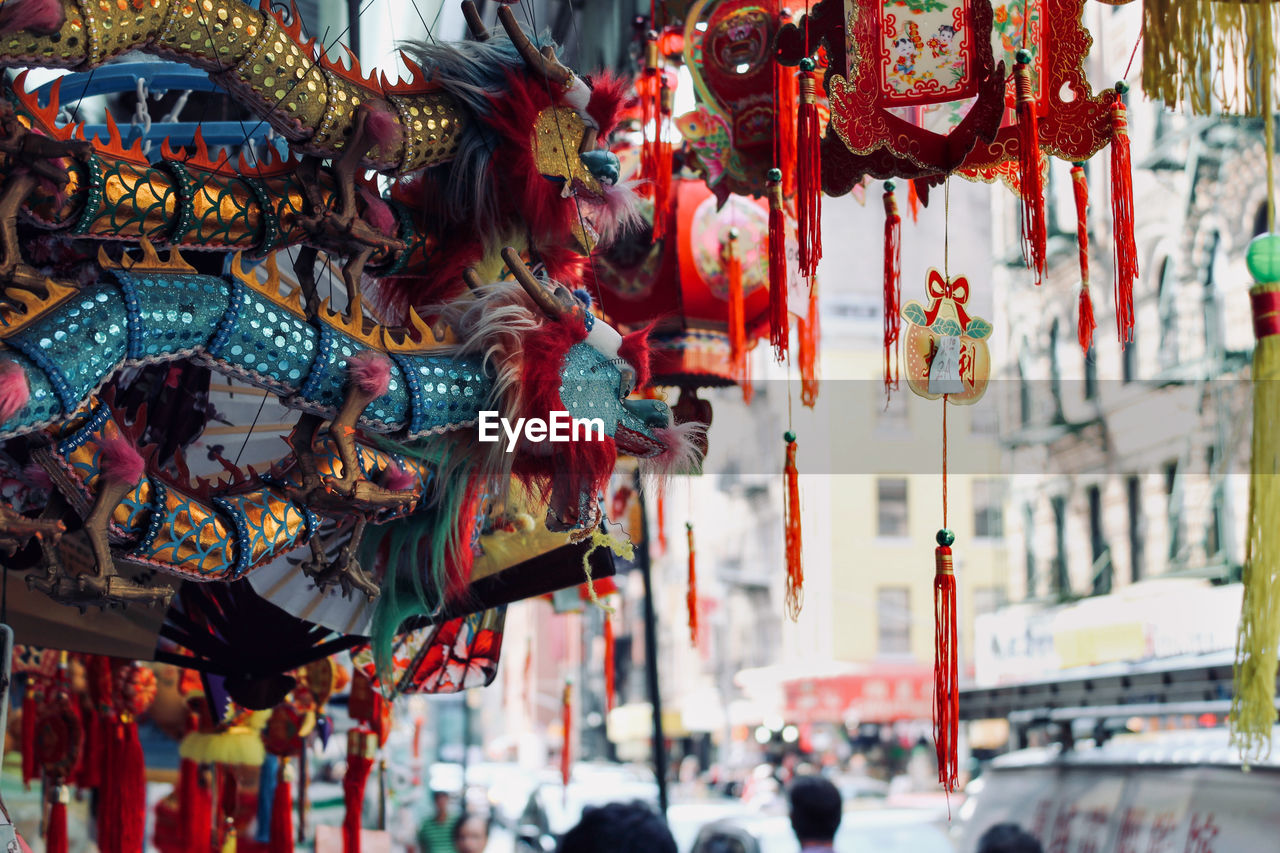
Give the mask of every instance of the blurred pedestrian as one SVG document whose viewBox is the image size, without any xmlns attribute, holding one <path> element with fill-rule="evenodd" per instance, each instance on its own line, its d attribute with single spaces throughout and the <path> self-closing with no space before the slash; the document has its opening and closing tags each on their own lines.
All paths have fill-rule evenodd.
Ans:
<svg viewBox="0 0 1280 853">
<path fill-rule="evenodd" d="M 483 853 L 488 844 L 489 824 L 487 820 L 478 814 L 463 812 L 453 824 L 452 837 L 453 853 Z"/>
<path fill-rule="evenodd" d="M 564 835 L 556 849 L 556 853 L 678 853 L 677 845 L 663 818 L 648 806 L 640 802 L 630 803 L 615 803 L 600 807 L 587 809 L 578 824 Z"/>
<path fill-rule="evenodd" d="M 1002 823 L 991 826 L 979 839 L 975 853 L 1044 853 L 1042 845 L 1036 838 L 1015 823 Z"/>
<path fill-rule="evenodd" d="M 419 853 L 453 853 L 454 828 L 449 807 L 449 795 L 446 791 L 432 790 L 435 813 L 420 825 L 418 831 L 418 843 Z"/>
<path fill-rule="evenodd" d="M 797 776 L 788 790 L 791 826 L 804 853 L 834 853 L 833 842 L 842 818 L 842 800 L 839 791 L 830 781 L 820 775 Z"/>
</svg>

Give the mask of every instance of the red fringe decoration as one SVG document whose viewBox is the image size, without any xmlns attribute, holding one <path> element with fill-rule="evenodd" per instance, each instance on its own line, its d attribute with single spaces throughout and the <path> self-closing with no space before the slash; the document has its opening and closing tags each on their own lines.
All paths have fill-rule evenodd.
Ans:
<svg viewBox="0 0 1280 853">
<path fill-rule="evenodd" d="M 178 787 L 179 813 L 185 850 L 191 853 L 209 853 L 212 834 L 212 803 L 211 792 L 202 784 L 199 763 L 188 759 L 182 759 L 180 763 L 180 773 Z"/>
<path fill-rule="evenodd" d="M 659 488 L 657 496 L 656 508 L 657 518 L 657 542 L 659 554 L 665 554 L 667 550 L 665 498 L 665 489 Z"/>
<path fill-rule="evenodd" d="M 77 786 L 83 790 L 99 788 L 102 782 L 103 760 L 104 725 L 102 716 L 93 709 L 90 702 L 86 701 L 82 704 L 81 713 L 84 735 L 83 756 L 74 778 Z"/>
<path fill-rule="evenodd" d="M 36 729 L 37 706 L 43 691 L 36 687 L 34 676 L 29 675 L 22 703 L 21 736 L 21 769 L 24 786 L 29 790 L 31 781 L 37 778 L 35 733 Z"/>
<path fill-rule="evenodd" d="M 792 198 L 796 191 L 798 111 L 799 89 L 795 70 L 775 62 L 774 69 L 774 93 L 773 97 L 774 111 L 775 161 L 781 173 L 781 188 L 783 197 Z M 781 26 L 790 22 L 790 15 L 782 14 L 780 22 Z"/>
<path fill-rule="evenodd" d="M 1024 260 L 1028 268 L 1033 270 L 1036 284 L 1040 285 L 1045 271 L 1047 234 L 1043 180 L 1041 172 L 1041 153 L 1039 148 L 1037 107 L 1032 90 L 1031 64 L 1021 55 L 1015 67 L 1016 108 L 1019 148 L 1019 185 L 1022 195 L 1022 244 Z"/>
<path fill-rule="evenodd" d="M 343 824 L 344 853 L 360 853 L 364 798 L 367 782 L 373 766 L 373 753 L 374 734 L 367 729 L 359 728 L 348 732 L 348 765 L 343 781 L 345 812 Z"/>
<path fill-rule="evenodd" d="M 46 822 L 45 848 L 47 853 L 68 853 L 67 805 L 66 800 L 69 793 L 64 786 L 58 785 L 54 789 L 53 795 Z"/>
<path fill-rule="evenodd" d="M 647 45 L 646 67 L 636 85 L 639 96 L 643 134 L 640 177 L 648 183 L 646 192 L 654 202 L 653 240 L 660 240 L 666 235 L 668 227 L 672 170 L 671 143 L 663 137 L 664 124 L 671 111 L 670 105 L 674 95 L 662 70 L 658 38 L 656 33 L 651 33 Z"/>
<path fill-rule="evenodd" d="M 801 521 L 798 482 L 798 471 L 796 465 L 796 436 L 789 430 L 784 437 L 786 441 L 786 461 L 784 471 L 784 498 L 785 554 L 787 576 L 785 605 L 788 616 L 793 622 L 797 619 L 803 604 L 803 587 L 804 579 L 802 561 Z"/>
<path fill-rule="evenodd" d="M 142 849 L 145 834 L 146 814 L 146 780 L 145 759 L 139 739 L 136 721 L 131 719 L 122 724 L 123 731 L 120 743 L 120 752 L 113 766 L 116 778 L 107 780 L 119 786 L 120 790 L 118 805 L 121 811 L 120 822 L 120 853 L 132 853 Z"/>
<path fill-rule="evenodd" d="M 293 807 L 292 787 L 287 774 L 287 758 L 280 758 L 277 780 L 272 807 L 268 849 L 268 853 L 293 853 L 294 847 L 292 811 Z"/>
<path fill-rule="evenodd" d="M 935 607 L 934 727 L 935 744 L 940 783 L 948 794 L 956 789 L 958 778 L 958 686 L 956 586 L 950 546 L 939 545 L 935 551 L 934 603 Z"/>
<path fill-rule="evenodd" d="M 566 681 L 563 693 L 562 706 L 562 727 L 563 731 L 561 761 L 561 777 L 563 785 L 567 787 L 570 781 L 572 764 L 572 751 L 571 747 L 572 733 L 572 682 Z"/>
<path fill-rule="evenodd" d="M 730 341 L 730 361 L 733 372 L 740 380 L 745 379 L 746 349 L 745 311 L 741 261 L 737 256 L 735 243 L 737 238 L 737 233 L 731 233 L 724 255 L 723 260 L 728 287 L 728 333 Z"/>
<path fill-rule="evenodd" d="M 808 67 L 802 63 L 800 83 L 800 98 L 797 145 L 798 165 L 797 213 L 799 240 L 799 262 L 801 275 L 811 278 L 816 274 L 818 263 L 822 256 L 821 233 L 821 145 L 818 105 L 818 75 L 810 59 Z"/>
<path fill-rule="evenodd" d="M 615 635 L 612 614 L 606 613 L 604 619 L 603 633 L 604 651 L 604 667 L 606 711 L 612 711 L 615 706 Z"/>
<path fill-rule="evenodd" d="M 790 344 L 790 320 L 788 306 L 788 275 L 786 249 L 786 218 L 783 200 L 783 190 L 779 181 L 771 181 L 769 187 L 769 245 L 768 249 L 770 341 L 777 361 L 782 362 L 786 359 Z"/>
<path fill-rule="evenodd" d="M 801 383 L 801 399 L 804 406 L 812 408 L 816 405 L 819 383 L 817 372 L 818 354 L 820 335 L 820 323 L 818 309 L 817 282 L 813 281 L 810 288 L 807 316 L 798 321 L 799 339 L 798 360 Z"/>
<path fill-rule="evenodd" d="M 696 556 L 693 527 L 691 523 L 686 522 L 688 561 L 687 588 L 686 600 L 688 621 L 691 645 L 696 647 L 698 642 L 698 601 L 696 563 Z"/>
<path fill-rule="evenodd" d="M 916 184 L 914 180 L 907 181 L 908 191 L 908 205 L 911 216 L 914 223 L 918 223 L 918 217 L 920 206 L 920 199 Z"/>
<path fill-rule="evenodd" d="M 1077 163 L 1072 166 L 1071 172 L 1077 220 L 1077 241 L 1082 287 L 1079 299 L 1078 324 L 1078 341 L 1083 351 L 1087 354 L 1092 345 L 1093 336 L 1096 325 L 1090 292 L 1089 248 L 1088 227 L 1088 209 L 1089 205 L 1087 180 L 1083 166 Z"/>
<path fill-rule="evenodd" d="M 884 253 L 883 308 L 884 388 L 887 402 L 890 392 L 899 388 L 899 342 L 901 322 L 901 223 L 892 182 L 886 182 L 883 198 L 885 212 Z"/>
<path fill-rule="evenodd" d="M 1121 95 L 1128 88 L 1117 85 L 1118 90 L 1112 109 L 1111 181 L 1112 223 L 1115 245 L 1115 298 L 1118 336 L 1122 345 L 1132 342 L 1134 326 L 1133 299 L 1133 286 L 1138 274 L 1137 251 L 1134 238 L 1134 211 L 1130 146 L 1127 130 L 1126 110 Z"/>
</svg>

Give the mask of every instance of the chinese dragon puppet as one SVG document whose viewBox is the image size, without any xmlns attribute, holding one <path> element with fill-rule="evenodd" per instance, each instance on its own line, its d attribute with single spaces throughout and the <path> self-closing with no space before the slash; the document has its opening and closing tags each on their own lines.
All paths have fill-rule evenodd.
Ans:
<svg viewBox="0 0 1280 853">
<path fill-rule="evenodd" d="M 373 611 L 361 627 L 384 671 L 404 631 L 459 614 L 484 537 L 501 526 L 512 481 L 534 501 L 539 530 L 581 541 L 600 536 L 597 495 L 621 452 L 660 473 L 690 464 L 702 439 L 698 424 L 677 424 L 660 401 L 627 399 L 650 378 L 644 333 L 624 337 L 590 310 L 590 298 L 576 288 L 591 251 L 635 222 L 635 199 L 604 143 L 619 113 L 625 86 L 607 75 L 588 82 L 557 62 L 554 48 L 524 34 L 507 6 L 499 10 L 505 36 L 473 28 L 473 42 L 412 48 L 409 80 L 392 81 L 332 62 L 295 21 L 230 0 L 151 0 L 122 4 L 82 0 L 5 0 L 0 9 L 0 64 L 88 71 L 137 50 L 197 67 L 287 141 L 290 156 L 257 162 L 164 147 L 151 159 L 120 138 L 85 140 L 81 125 L 60 122 L 56 83 L 46 103 L 19 78 L 0 106 L 0 434 L 28 498 L 0 504 L 0 548 L 7 570 L 26 570 L 27 584 L 59 602 L 81 607 L 170 602 L 176 587 L 244 580 L 284 559 L 320 590 L 334 588 Z M 159 365 L 193 365 L 277 397 L 297 415 L 279 455 L 256 470 L 225 461 L 222 476 L 193 479 L 181 452 L 155 446 L 160 406 L 124 406 L 129 377 Z M 560 412 L 604 421 L 604 440 L 480 445 L 473 430 L 482 409 L 511 420 Z M 318 298 L 315 269 L 319 253 L 340 261 L 345 309 Z M 197 606 L 175 617 L 190 637 Z M 381 193 L 366 173 L 379 172 L 391 188 Z M 490 611 L 466 618 L 492 629 Z"/>
</svg>

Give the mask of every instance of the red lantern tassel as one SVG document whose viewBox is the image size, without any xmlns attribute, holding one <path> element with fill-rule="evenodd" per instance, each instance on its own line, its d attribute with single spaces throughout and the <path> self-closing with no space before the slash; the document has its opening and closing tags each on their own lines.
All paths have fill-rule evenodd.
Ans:
<svg viewBox="0 0 1280 853">
<path fill-rule="evenodd" d="M 572 681 L 566 680 L 563 693 L 562 704 L 562 727 L 563 731 L 561 761 L 561 773 L 562 783 L 565 787 L 567 797 L 567 787 L 571 778 L 572 758 L 571 740 L 572 732 Z"/>
<path fill-rule="evenodd" d="M 288 758 L 280 758 L 279 766 L 271 813 L 271 820 L 268 847 L 268 853 L 293 853 L 294 847 L 292 811 L 293 807 L 292 788 L 288 771 Z"/>
<path fill-rule="evenodd" d="M 665 496 L 664 490 L 659 488 L 657 498 L 657 540 L 658 550 L 660 554 L 665 554 L 667 549 L 666 527 Z"/>
<path fill-rule="evenodd" d="M 75 784 L 82 789 L 95 789 L 101 786 L 103 758 L 103 727 L 101 717 L 86 700 L 81 709 L 84 735 L 84 751 L 74 778 Z"/>
<path fill-rule="evenodd" d="M 883 308 L 884 387 L 887 400 L 891 391 L 899 389 L 899 357 L 901 277 L 901 221 L 894 193 L 895 187 L 893 181 L 886 181 L 883 198 L 885 212 L 884 255 Z"/>
<path fill-rule="evenodd" d="M 1116 95 L 1112 108 L 1111 180 L 1112 222 L 1115 245 L 1115 298 L 1118 336 L 1122 345 L 1132 341 L 1134 326 L 1133 299 L 1133 286 L 1138 274 L 1137 251 L 1134 236 L 1134 210 L 1131 159 L 1126 110 L 1121 96 L 1129 89 L 1122 80 L 1116 84 Z"/>
<path fill-rule="evenodd" d="M 817 281 L 811 282 L 807 315 L 798 323 L 800 340 L 798 359 L 801 382 L 801 401 L 806 407 L 813 408 L 816 404 L 819 385 L 817 368 L 820 337 L 820 323 L 818 309 Z"/>
<path fill-rule="evenodd" d="M 209 853 L 212 837 L 212 821 L 213 815 L 211 791 L 202 783 L 199 763 L 189 759 L 182 759 L 180 763 L 179 788 L 178 792 L 180 817 L 185 845 L 184 850 L 194 853 Z"/>
<path fill-rule="evenodd" d="M 49 811 L 46 822 L 45 848 L 47 853 L 68 853 L 67 803 L 69 799 L 69 789 L 64 785 L 54 785 Z"/>
<path fill-rule="evenodd" d="M 796 190 L 798 111 L 799 92 L 796 72 L 790 68 L 775 62 L 774 69 L 774 113 L 775 161 L 780 171 L 780 178 L 783 198 L 792 198 Z M 790 22 L 791 16 L 784 11 L 779 24 L 784 25 Z"/>
<path fill-rule="evenodd" d="M 781 363 L 786 359 L 790 344 L 790 319 L 788 305 L 788 278 L 786 247 L 786 219 L 781 182 L 781 170 L 772 169 L 769 176 L 769 243 L 768 247 L 770 339 L 776 359 Z"/>
<path fill-rule="evenodd" d="M 911 216 L 914 223 L 918 223 L 918 217 L 920 206 L 920 199 L 916 184 L 914 180 L 907 181 L 908 191 L 908 205 Z"/>
<path fill-rule="evenodd" d="M 818 104 L 818 75 L 815 62 L 807 57 L 801 60 L 800 97 L 797 144 L 797 175 L 798 179 L 797 212 L 799 239 L 799 262 L 801 275 L 811 278 L 816 274 L 818 263 L 822 256 L 821 233 L 821 143 Z"/>
<path fill-rule="evenodd" d="M 1034 271 L 1036 285 L 1041 284 L 1045 269 L 1047 232 L 1041 158 L 1039 145 L 1037 108 L 1032 88 L 1032 70 L 1030 53 L 1024 49 L 1017 51 L 1015 72 L 1016 108 L 1019 148 L 1019 185 L 1022 197 L 1022 243 L 1024 260 L 1028 268 Z"/>
<path fill-rule="evenodd" d="M 359 853 L 361 846 L 361 835 L 365 789 L 373 764 L 375 737 L 368 729 L 358 728 L 348 732 L 348 765 L 343 781 L 345 812 L 343 824 L 344 853 Z"/>
<path fill-rule="evenodd" d="M 1090 291 L 1088 220 L 1088 186 L 1083 164 L 1074 163 L 1071 172 L 1077 219 L 1077 243 L 1082 286 L 1079 299 L 1078 322 L 1078 341 L 1083 351 L 1087 354 L 1091 346 L 1096 325 Z"/>
<path fill-rule="evenodd" d="M 785 556 L 787 576 L 785 605 L 787 614 L 792 621 L 796 620 L 803 605 L 803 588 L 804 578 L 802 560 L 802 550 L 798 471 L 796 465 L 796 435 L 788 430 L 784 436 L 786 443 L 786 461 L 784 471 L 784 498 Z"/>
<path fill-rule="evenodd" d="M 604 652 L 604 668 L 606 703 L 606 711 L 612 711 L 615 706 L 615 680 L 616 676 L 615 661 L 615 636 L 612 613 L 605 613 L 603 632 Z"/>
<path fill-rule="evenodd" d="M 36 757 L 36 720 L 42 691 L 37 690 L 33 675 L 28 677 L 22 704 L 21 735 L 21 769 L 24 786 L 29 790 L 31 781 L 37 778 Z"/>
<path fill-rule="evenodd" d="M 686 522 L 688 561 L 687 590 L 686 598 L 687 612 L 691 644 L 696 647 L 698 642 L 698 601 L 696 563 L 696 554 L 694 542 L 693 524 Z"/>
<path fill-rule="evenodd" d="M 729 241 L 725 250 L 723 260 L 728 289 L 728 332 L 730 343 L 730 360 L 734 374 L 741 380 L 745 379 L 746 341 L 744 299 L 741 262 L 736 253 L 737 228 L 731 228 L 729 235 Z"/>
<path fill-rule="evenodd" d="M 117 806 L 120 810 L 119 833 L 120 853 L 134 853 L 143 847 L 146 819 L 146 776 L 145 759 L 139 739 L 137 722 L 127 716 L 122 723 L 122 733 L 118 760 L 114 765 L 115 778 L 106 781 L 119 787 Z"/>
<path fill-rule="evenodd" d="M 955 536 L 945 528 L 937 534 L 938 546 L 935 551 L 934 603 L 935 607 L 934 726 L 935 743 L 940 785 L 949 793 L 955 790 L 958 779 L 958 683 L 956 589 L 951 546 Z"/>
</svg>

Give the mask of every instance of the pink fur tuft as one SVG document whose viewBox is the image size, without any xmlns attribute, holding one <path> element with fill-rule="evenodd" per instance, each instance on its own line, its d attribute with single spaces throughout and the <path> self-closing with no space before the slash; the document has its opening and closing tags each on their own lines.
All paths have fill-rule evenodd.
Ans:
<svg viewBox="0 0 1280 853">
<path fill-rule="evenodd" d="M 636 191 L 639 181 L 628 181 L 609 186 L 602 186 L 604 196 L 600 199 L 582 198 L 583 207 L 589 210 L 591 223 L 598 233 L 600 246 L 606 247 L 612 244 L 626 232 L 637 229 L 643 221 L 640 209 L 640 198 Z"/>
<path fill-rule="evenodd" d="M 36 462 L 31 462 L 23 467 L 19 478 L 28 485 L 41 490 L 48 491 L 53 490 L 53 483 L 46 470 Z"/>
<path fill-rule="evenodd" d="M 368 351 L 364 351 L 351 358 L 348 363 L 348 371 L 351 379 L 361 391 L 376 398 L 386 394 L 391 376 L 391 362 L 384 354 Z"/>
<path fill-rule="evenodd" d="M 418 477 L 397 464 L 387 468 L 382 478 L 381 487 L 389 491 L 407 491 L 413 489 L 418 483 Z"/>
<path fill-rule="evenodd" d="M 30 391 L 25 372 L 21 365 L 11 360 L 2 360 L 0 364 L 0 424 L 4 424 L 22 411 L 29 401 Z"/>
<path fill-rule="evenodd" d="M 706 441 L 706 424 L 690 422 L 666 427 L 659 427 L 652 430 L 654 437 L 665 445 L 666 449 L 657 456 L 640 460 L 641 470 L 645 475 L 662 479 L 675 474 L 695 473 L 700 468 Z"/>
<path fill-rule="evenodd" d="M 55 34 L 65 22 L 65 14 L 60 0 L 8 0 L 0 9 L 0 32 L 12 33 L 24 30 L 43 35 Z"/>
<path fill-rule="evenodd" d="M 385 149 L 399 144 L 402 134 L 401 126 L 392 113 L 382 109 L 371 109 L 368 113 L 365 120 L 365 129 L 379 148 Z"/>
<path fill-rule="evenodd" d="M 375 228 L 387 236 L 395 236 L 397 225 L 395 216 L 389 205 L 377 195 L 366 188 L 360 187 L 360 194 L 364 204 L 364 219 Z"/>
<path fill-rule="evenodd" d="M 106 440 L 101 446 L 101 471 L 104 478 L 110 482 L 135 484 L 141 480 L 145 472 L 145 461 L 131 442 L 122 436 Z"/>
</svg>

